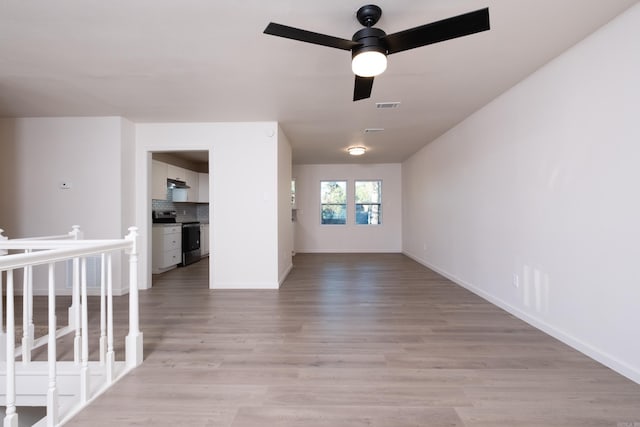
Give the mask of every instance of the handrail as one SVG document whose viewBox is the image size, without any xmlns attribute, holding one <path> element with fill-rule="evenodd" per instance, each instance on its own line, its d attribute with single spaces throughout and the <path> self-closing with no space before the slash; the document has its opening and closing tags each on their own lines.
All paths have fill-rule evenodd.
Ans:
<svg viewBox="0 0 640 427">
<path fill-rule="evenodd" d="M 6 249 L 43 249 L 42 251 L 26 253 L 19 253 L 0 257 L 0 271 L 21 268 L 31 265 L 32 266 L 46 264 L 52 262 L 57 262 L 78 257 L 82 257 L 120 249 L 129 249 L 133 248 L 133 241 L 109 240 L 88 241 L 83 241 L 72 242 L 60 241 L 42 241 L 38 243 L 54 243 L 56 244 L 69 243 L 70 248 L 55 248 L 55 246 L 43 244 L 34 246 L 24 246 L 27 242 L 17 242 L 18 244 Z M 0 243 L 0 248 L 4 248 L 8 245 Z"/>
<path fill-rule="evenodd" d="M 49 240 L 60 240 L 71 239 L 78 240 L 82 238 L 82 233 L 79 225 L 73 225 L 72 230 L 66 234 L 61 235 L 43 236 L 37 236 L 11 239 L 12 242 L 21 241 L 26 241 Z M 0 229 L 0 238 L 0 242 L 2 242 L 2 237 L 6 240 L 9 238 L 5 237 L 7 236 L 1 236 L 4 230 Z"/>
<path fill-rule="evenodd" d="M 48 343 L 48 358 L 47 425 L 57 425 L 63 417 L 59 412 L 56 366 L 56 338 L 71 330 L 71 325 L 56 330 L 55 301 L 55 263 L 73 260 L 73 295 L 75 320 L 74 359 L 79 368 L 79 398 L 81 407 L 94 397 L 90 383 L 87 288 L 87 257 L 100 254 L 102 261 L 101 267 L 100 336 L 100 365 L 104 370 L 107 387 L 116 379 L 115 356 L 113 345 L 113 315 L 112 252 L 122 251 L 129 256 L 129 331 L 125 343 L 125 372 L 142 363 L 142 333 L 139 329 L 137 269 L 137 227 L 129 227 L 129 234 L 122 239 L 102 240 L 77 240 L 80 235 L 79 226 L 74 226 L 73 231 L 66 235 L 17 239 L 7 239 L 0 230 L 0 261 L 0 290 L 2 285 L 2 275 L 6 274 L 6 300 L 7 330 L 5 334 L 0 326 L 0 335 L 4 335 L 4 345 L 6 352 L 5 366 L 6 372 L 6 415 L 4 421 L 5 426 L 17 426 L 16 397 L 16 381 L 15 358 L 21 354 L 23 367 L 32 363 L 30 353 L 36 341 L 38 345 Z M 38 339 L 23 337 L 22 353 L 15 348 L 14 293 L 14 271 L 22 268 L 25 272 L 25 294 L 22 301 L 26 309 L 33 304 L 28 302 L 31 283 L 31 267 L 48 264 L 48 319 L 49 331 L 47 335 Z M 29 310 L 23 309 L 25 331 L 29 324 L 26 317 Z M 9 251 L 22 251 L 5 255 Z"/>
</svg>

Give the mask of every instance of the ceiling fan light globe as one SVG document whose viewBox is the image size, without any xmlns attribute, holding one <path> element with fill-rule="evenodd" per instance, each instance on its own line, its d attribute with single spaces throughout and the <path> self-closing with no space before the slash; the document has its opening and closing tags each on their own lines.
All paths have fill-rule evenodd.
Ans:
<svg viewBox="0 0 640 427">
<path fill-rule="evenodd" d="M 354 74 L 363 77 L 374 77 L 379 75 L 385 71 L 387 67 L 387 58 L 385 54 L 381 52 L 373 50 L 361 52 L 352 58 L 352 70 Z"/>
</svg>

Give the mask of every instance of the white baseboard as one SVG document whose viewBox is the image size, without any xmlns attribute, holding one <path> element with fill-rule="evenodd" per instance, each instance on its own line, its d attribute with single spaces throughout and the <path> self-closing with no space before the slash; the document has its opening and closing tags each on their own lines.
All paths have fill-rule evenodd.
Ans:
<svg viewBox="0 0 640 427">
<path fill-rule="evenodd" d="M 214 286 L 210 287 L 210 289 L 225 289 L 248 290 L 255 290 L 266 289 L 279 290 L 279 283 L 274 281 L 275 282 L 216 282 Z"/>
<path fill-rule="evenodd" d="M 292 271 L 293 267 L 293 263 L 291 263 L 280 276 L 278 286 L 280 287 L 286 279 L 290 272 Z"/>
<path fill-rule="evenodd" d="M 334 249 L 304 249 L 296 250 L 295 253 L 298 254 L 339 254 L 346 253 L 353 254 L 364 253 L 362 254 L 371 253 L 381 254 L 392 253 L 403 253 L 402 250 L 394 248 L 384 249 L 369 250 L 361 249 L 351 249 L 338 248 Z"/>
</svg>

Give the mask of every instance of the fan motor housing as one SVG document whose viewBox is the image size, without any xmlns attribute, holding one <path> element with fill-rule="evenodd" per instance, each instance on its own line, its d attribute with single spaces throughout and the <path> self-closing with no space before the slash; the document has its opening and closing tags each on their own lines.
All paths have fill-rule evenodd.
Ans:
<svg viewBox="0 0 640 427">
<path fill-rule="evenodd" d="M 387 48 L 382 38 L 386 36 L 386 33 L 380 29 L 371 27 L 367 27 L 358 31 L 353 35 L 352 40 L 360 44 L 352 49 L 352 58 L 361 52 L 370 51 L 377 51 L 387 55 Z"/>
<path fill-rule="evenodd" d="M 382 11 L 380 7 L 376 5 L 364 5 L 357 11 L 356 16 L 358 20 L 363 26 L 367 27 L 371 27 L 376 24 L 382 15 Z"/>
</svg>

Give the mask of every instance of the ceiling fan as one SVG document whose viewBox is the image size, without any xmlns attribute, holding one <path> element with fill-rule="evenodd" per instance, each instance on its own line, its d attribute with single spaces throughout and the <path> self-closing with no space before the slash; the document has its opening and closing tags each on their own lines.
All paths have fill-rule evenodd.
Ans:
<svg viewBox="0 0 640 427">
<path fill-rule="evenodd" d="M 353 101 L 370 98 L 374 77 L 380 74 L 386 69 L 387 55 L 488 30 L 490 29 L 488 8 L 482 9 L 409 29 L 388 35 L 382 30 L 373 27 L 378 21 L 382 14 L 381 8 L 375 5 L 364 5 L 356 13 L 358 21 L 365 27 L 356 32 L 350 40 L 309 31 L 271 22 L 265 29 L 263 33 L 267 34 L 344 50 L 352 50 L 352 69 L 355 75 L 355 80 Z"/>
</svg>

